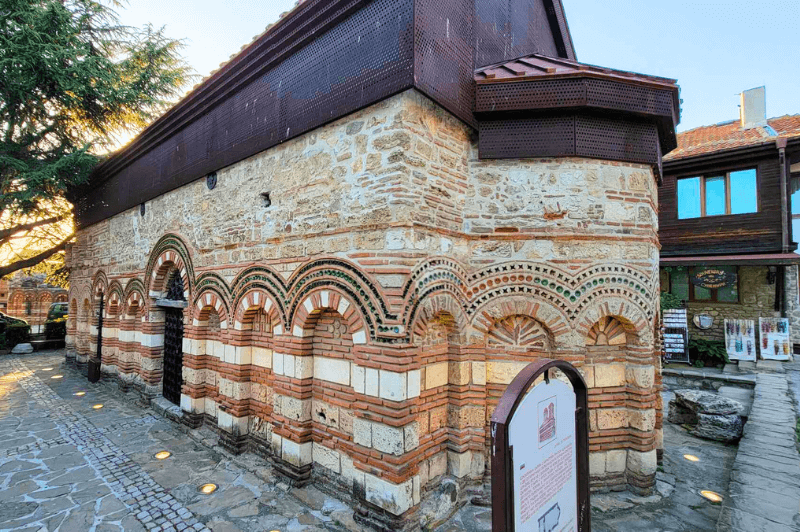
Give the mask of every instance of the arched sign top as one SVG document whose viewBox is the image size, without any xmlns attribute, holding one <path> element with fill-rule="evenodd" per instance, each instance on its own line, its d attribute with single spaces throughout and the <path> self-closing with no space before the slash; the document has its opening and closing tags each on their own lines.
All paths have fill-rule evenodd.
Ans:
<svg viewBox="0 0 800 532">
<path fill-rule="evenodd" d="M 493 532 L 563 531 L 576 532 L 590 532 L 591 526 L 589 495 L 588 388 L 580 372 L 571 364 L 562 360 L 545 359 L 531 363 L 520 372 L 506 389 L 491 417 L 492 528 Z M 549 369 L 558 369 L 566 375 L 573 387 L 559 381 L 550 382 Z M 543 374 L 546 381 L 531 387 Z"/>
<path fill-rule="evenodd" d="M 532 384 L 541 376 L 551 369 L 559 369 L 568 377 L 576 394 L 588 393 L 588 388 L 580 372 L 571 363 L 561 360 L 543 359 L 530 364 L 520 371 L 505 391 L 491 417 L 491 423 L 507 425 L 521 403 Z"/>
</svg>

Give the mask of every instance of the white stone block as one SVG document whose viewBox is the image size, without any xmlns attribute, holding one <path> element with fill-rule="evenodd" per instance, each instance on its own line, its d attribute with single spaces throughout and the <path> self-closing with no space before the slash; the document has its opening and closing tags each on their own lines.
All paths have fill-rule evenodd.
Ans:
<svg viewBox="0 0 800 532">
<path fill-rule="evenodd" d="M 236 347 L 232 345 L 224 345 L 224 351 L 222 360 L 226 363 L 233 364 L 235 363 L 236 355 Z"/>
<path fill-rule="evenodd" d="M 278 375 L 284 375 L 284 355 L 280 353 L 273 352 L 272 359 L 272 364 L 273 372 Z"/>
<path fill-rule="evenodd" d="M 365 394 L 365 368 L 352 363 L 352 371 L 351 376 L 353 389 L 358 393 Z"/>
<path fill-rule="evenodd" d="M 251 350 L 252 364 L 258 367 L 267 368 L 272 368 L 272 350 L 266 348 L 256 347 L 252 347 Z"/>
<path fill-rule="evenodd" d="M 352 340 L 355 345 L 363 345 L 367 343 L 366 332 L 363 328 L 362 330 L 357 331 L 352 334 Z"/>
<path fill-rule="evenodd" d="M 252 362 L 252 348 L 249 346 L 236 346 L 235 348 L 234 359 L 233 363 L 237 365 L 250 365 Z"/>
<path fill-rule="evenodd" d="M 477 385 L 486 385 L 486 362 L 476 362 L 472 362 L 472 373 L 473 383 Z"/>
<path fill-rule="evenodd" d="M 398 373 L 384 370 L 380 370 L 380 398 L 395 401 L 404 401 L 407 397 L 407 392 L 406 373 Z"/>
<path fill-rule="evenodd" d="M 377 369 L 371 368 L 366 368 L 365 381 L 365 394 L 371 396 L 377 397 L 379 394 L 379 374 Z"/>
<path fill-rule="evenodd" d="M 205 402 L 204 408 L 204 412 L 214 418 L 218 417 L 217 416 L 217 406 L 216 402 L 212 399 L 207 397 L 208 398 L 204 398 Z"/>
<path fill-rule="evenodd" d="M 420 370 L 413 370 L 408 372 L 407 379 L 408 390 L 407 395 L 409 399 L 412 399 L 420 396 L 421 373 Z"/>
<path fill-rule="evenodd" d="M 401 515 L 413 506 L 413 482 L 411 479 L 400 484 L 395 484 L 381 479 L 370 474 L 365 474 L 365 492 L 367 501 L 397 516 Z"/>
<path fill-rule="evenodd" d="M 141 334 L 141 344 L 146 347 L 162 347 L 164 344 L 164 335 Z"/>
<path fill-rule="evenodd" d="M 405 453 L 404 432 L 402 428 L 391 427 L 380 423 L 372 423 L 372 446 L 378 451 L 399 456 Z"/>
<path fill-rule="evenodd" d="M 284 375 L 291 378 L 295 378 L 296 372 L 296 357 L 293 355 L 283 355 L 284 363 Z"/>
<path fill-rule="evenodd" d="M 463 453 L 459 453 L 451 451 L 447 451 L 447 455 L 448 469 L 449 473 L 457 478 L 464 478 L 470 474 L 472 462 L 472 452 L 468 451 Z"/>
<path fill-rule="evenodd" d="M 299 379 L 309 379 L 314 377 L 314 357 L 310 356 L 295 356 L 295 367 L 294 378 Z"/>
<path fill-rule="evenodd" d="M 355 417 L 353 420 L 353 441 L 358 445 L 369 448 L 372 448 L 372 423 L 362 418 Z"/>
<path fill-rule="evenodd" d="M 312 449 L 313 461 L 318 464 L 338 474 L 341 474 L 341 467 L 340 454 L 338 451 L 330 449 L 318 443 L 313 443 Z"/>
<path fill-rule="evenodd" d="M 346 299 L 342 298 L 341 297 L 338 305 L 337 310 L 337 311 L 340 315 L 344 316 L 345 313 L 349 307 L 349 303 Z"/>
<path fill-rule="evenodd" d="M 622 473 L 626 470 L 627 454 L 627 450 L 611 450 L 606 452 L 606 458 L 605 467 L 607 472 L 612 473 Z"/>
<path fill-rule="evenodd" d="M 284 438 L 282 441 L 282 454 L 281 458 L 285 461 L 297 467 L 300 467 L 312 463 L 312 443 L 310 442 L 300 444 Z"/>
<path fill-rule="evenodd" d="M 630 449 L 627 452 L 627 470 L 634 472 L 641 475 L 651 475 L 656 473 L 657 467 L 657 454 L 655 449 L 647 452 L 641 452 Z"/>
<path fill-rule="evenodd" d="M 341 359 L 335 359 L 327 357 L 314 356 L 313 368 L 314 378 L 325 381 L 332 382 L 345 386 L 349 386 L 351 382 L 351 365 L 349 361 Z"/>
<path fill-rule="evenodd" d="M 181 396 L 181 409 L 186 412 L 193 413 L 197 413 L 202 414 L 204 411 L 205 402 L 204 398 L 193 398 L 187 395 L 183 394 Z"/>
</svg>

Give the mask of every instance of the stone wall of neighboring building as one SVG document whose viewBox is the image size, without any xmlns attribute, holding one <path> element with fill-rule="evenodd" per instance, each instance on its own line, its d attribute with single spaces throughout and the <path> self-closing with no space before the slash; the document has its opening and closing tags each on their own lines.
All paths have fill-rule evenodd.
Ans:
<svg viewBox="0 0 800 532">
<path fill-rule="evenodd" d="M 8 295 L 8 305 L 6 313 L 13 317 L 25 320 L 31 325 L 33 333 L 38 333 L 40 328 L 44 325 L 51 304 L 55 302 L 66 302 L 68 293 L 65 289 L 47 284 L 44 275 L 28 276 L 17 275 L 10 280 L 7 285 Z"/>
<path fill-rule="evenodd" d="M 8 311 L 9 288 L 8 284 L 8 280 L 0 279 L 0 312 L 7 313 Z"/>
<path fill-rule="evenodd" d="M 84 362 L 97 342 L 97 319 L 92 317 L 102 292 L 105 303 L 101 368 L 149 398 L 162 392 L 165 311 L 156 305 L 174 274 L 185 288 L 182 407 L 185 423 L 218 425 L 223 445 L 235 453 L 248 447 L 271 457 L 277 468 L 296 481 L 317 478 L 323 486 L 340 485 L 370 515 L 392 520 L 397 529 L 414 520 L 421 501 L 444 475 L 459 479 L 459 487 L 483 481 L 489 469 L 489 419 L 503 391 L 522 367 L 540 357 L 563 358 L 581 369 L 590 387 L 591 482 L 596 489 L 652 489 L 656 470 L 656 447 L 660 437 L 660 361 L 654 341 L 658 284 L 657 191 L 650 167 L 587 159 L 479 160 L 473 131 L 416 91 L 409 91 L 218 172 L 218 185 L 210 191 L 203 179 L 148 202 L 143 217 L 136 208 L 80 231 L 68 258 L 71 269 L 69 345 Z"/>
<path fill-rule="evenodd" d="M 739 303 L 688 302 L 689 333 L 691 337 L 723 342 L 725 338 L 724 319 L 748 319 L 758 321 L 759 316 L 775 318 L 782 316 L 780 312 L 775 310 L 776 284 L 769 284 L 767 280 L 769 266 L 740 266 L 738 270 L 739 280 Z M 798 302 L 798 277 L 797 266 L 786 266 L 784 292 L 787 304 L 787 316 L 790 320 L 793 344 L 800 344 L 800 302 Z M 692 320 L 696 314 L 706 314 L 715 318 L 711 329 L 702 330 L 692 325 Z M 668 276 L 662 269 L 661 276 L 661 286 L 668 286 Z"/>
</svg>

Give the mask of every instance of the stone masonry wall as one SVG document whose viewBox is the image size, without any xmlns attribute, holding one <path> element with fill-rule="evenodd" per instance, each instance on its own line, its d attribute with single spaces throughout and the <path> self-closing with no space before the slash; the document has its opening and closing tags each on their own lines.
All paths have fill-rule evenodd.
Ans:
<svg viewBox="0 0 800 532">
<path fill-rule="evenodd" d="M 739 266 L 739 303 L 720 303 L 688 302 L 688 314 L 690 337 L 701 338 L 714 341 L 724 342 L 724 319 L 752 319 L 757 321 L 759 317 L 780 317 L 782 313 L 774 310 L 776 286 L 767 283 L 768 266 Z M 798 291 L 797 266 L 786 267 L 785 284 L 785 295 L 787 302 L 787 316 L 790 320 L 793 343 L 800 344 L 800 304 L 798 304 Z M 694 326 L 691 321 L 696 314 L 707 314 L 714 317 L 714 324 L 709 330 L 701 330 Z M 665 285 L 665 278 L 660 281 Z"/>
<path fill-rule="evenodd" d="M 657 192 L 650 167 L 586 159 L 479 160 L 473 131 L 417 92 L 409 91 L 218 172 L 218 186 L 209 191 L 203 179 L 148 202 L 143 217 L 136 208 L 80 231 L 71 252 L 70 333 L 79 362 L 90 356 L 98 334 L 92 314 L 101 292 L 108 302 L 103 332 L 102 370 L 151 398 L 162 393 L 164 313 L 154 302 L 164 296 L 172 275 L 180 275 L 185 292 L 182 409 L 187 425 L 217 424 L 223 445 L 235 452 L 250 448 L 270 457 L 278 469 L 297 482 L 319 479 L 322 486 L 340 486 L 352 495 L 363 523 L 400 530 L 425 520 L 423 500 L 443 476 L 455 477 L 460 487 L 482 481 L 488 473 L 489 442 L 488 421 L 503 391 L 522 367 L 540 357 L 564 358 L 580 368 L 590 387 L 591 482 L 596 489 L 653 488 L 660 429 L 660 366 L 654 343 L 658 283 Z"/>
</svg>

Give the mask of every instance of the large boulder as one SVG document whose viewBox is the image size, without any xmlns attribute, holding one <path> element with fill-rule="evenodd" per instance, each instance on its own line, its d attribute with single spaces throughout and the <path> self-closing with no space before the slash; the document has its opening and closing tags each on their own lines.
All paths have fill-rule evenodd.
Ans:
<svg viewBox="0 0 800 532">
<path fill-rule="evenodd" d="M 743 428 L 744 424 L 741 416 L 735 414 L 719 415 L 702 413 L 697 415 L 698 419 L 697 425 L 691 431 L 692 434 L 701 438 L 728 443 L 738 441 L 742 436 Z"/>
<path fill-rule="evenodd" d="M 679 390 L 675 392 L 675 399 L 676 403 L 685 409 L 697 414 L 727 415 L 732 414 L 742 415 L 746 409 L 740 402 L 715 393 L 692 389 L 686 390 Z"/>
<path fill-rule="evenodd" d="M 743 417 L 746 412 L 745 406 L 738 401 L 716 394 L 699 390 L 690 389 L 676 391 L 674 399 L 670 401 L 669 406 L 668 421 L 675 424 L 686 425 L 692 425 L 691 433 L 702 438 L 729 443 L 740 439 L 745 421 Z"/>
<path fill-rule="evenodd" d="M 34 350 L 32 344 L 28 343 L 19 343 L 12 349 L 11 354 L 28 354 L 33 353 Z"/>
</svg>

